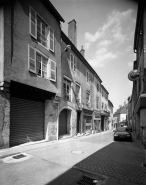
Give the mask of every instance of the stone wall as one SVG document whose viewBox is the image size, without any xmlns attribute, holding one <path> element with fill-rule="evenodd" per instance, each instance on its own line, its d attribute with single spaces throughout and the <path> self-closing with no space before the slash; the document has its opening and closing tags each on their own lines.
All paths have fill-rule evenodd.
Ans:
<svg viewBox="0 0 146 185">
<path fill-rule="evenodd" d="M 9 146 L 10 125 L 10 105 L 9 94 L 2 91 L 0 91 L 0 148 L 8 148 Z"/>
</svg>

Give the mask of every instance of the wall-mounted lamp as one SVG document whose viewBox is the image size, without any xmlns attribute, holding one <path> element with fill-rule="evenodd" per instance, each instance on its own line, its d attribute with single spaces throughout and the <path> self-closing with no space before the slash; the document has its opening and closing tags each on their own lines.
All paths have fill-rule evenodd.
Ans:
<svg viewBox="0 0 146 185">
<path fill-rule="evenodd" d="M 64 50 L 66 52 L 71 49 L 71 46 L 69 45 L 67 45 Z"/>
<path fill-rule="evenodd" d="M 66 45 L 66 46 L 63 53 L 62 52 L 61 57 L 62 59 L 62 55 L 66 52 L 70 50 L 71 50 L 71 46 L 70 45 Z"/>
</svg>

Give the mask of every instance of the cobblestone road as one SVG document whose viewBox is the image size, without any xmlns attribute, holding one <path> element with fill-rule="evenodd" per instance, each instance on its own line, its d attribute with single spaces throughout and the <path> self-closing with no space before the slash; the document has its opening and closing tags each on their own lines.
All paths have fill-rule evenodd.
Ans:
<svg viewBox="0 0 146 185">
<path fill-rule="evenodd" d="M 146 168 L 142 168 L 142 162 L 144 162 L 144 153 L 138 144 L 134 141 L 135 142 L 114 142 L 98 151 L 93 154 L 84 160 L 75 165 L 77 168 L 89 170 L 95 173 L 104 174 L 104 175 L 116 178 L 123 179 L 127 181 L 135 182 L 138 184 L 142 185 L 146 185 Z M 90 141 L 91 140 L 87 141 L 90 142 Z"/>
<path fill-rule="evenodd" d="M 113 142 L 112 138 L 113 132 L 107 132 L 98 134 L 95 135 L 85 136 L 78 138 L 67 139 L 63 141 L 58 141 L 50 143 L 49 142 L 27 146 L 23 146 L 10 149 L 1 152 L 0 154 L 1 156 L 6 154 L 15 153 L 19 151 L 23 151 L 33 156 L 33 158 L 22 163 L 8 164 L 3 163 L 0 159 L 0 184 L 5 185 L 10 185 L 14 182 L 13 184 L 18 185 L 22 184 L 27 185 L 75 185 L 76 183 L 83 175 L 88 173 L 100 175 L 106 178 L 107 177 L 106 185 L 146 185 L 146 168 L 142 167 L 142 163 L 145 161 L 144 150 L 138 144 L 134 138 L 134 142 Z"/>
</svg>

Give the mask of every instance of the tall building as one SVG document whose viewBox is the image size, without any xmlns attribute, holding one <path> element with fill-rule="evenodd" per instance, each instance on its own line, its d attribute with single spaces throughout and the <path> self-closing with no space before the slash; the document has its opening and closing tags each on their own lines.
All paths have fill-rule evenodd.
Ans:
<svg viewBox="0 0 146 185">
<path fill-rule="evenodd" d="M 61 31 L 60 22 L 64 22 L 64 20 L 51 3 L 47 0 L 30 0 L 22 1 L 15 0 L 13 1 L 7 1 L 0 5 L 0 148 L 6 148 L 32 141 L 47 140 L 49 141 L 57 138 L 58 105 L 56 97 L 61 97 L 61 44 Z"/>
<path fill-rule="evenodd" d="M 134 51 L 136 54 L 136 61 L 134 61 L 133 65 L 133 69 L 138 70 L 139 74 L 140 72 L 140 76 L 137 80 L 133 81 L 133 87 L 131 99 L 132 103 L 132 124 L 134 131 L 136 134 L 137 139 L 145 139 L 146 141 L 146 54 L 145 50 L 146 40 L 145 34 L 146 36 L 146 3 L 143 1 L 139 1 L 137 15 L 135 31 L 134 42 Z"/>
<path fill-rule="evenodd" d="M 86 60 L 84 56 L 85 55 L 85 51 L 82 46 L 81 51 L 78 50 L 76 45 L 77 43 L 77 27 L 76 22 L 77 21 L 73 20 L 68 23 L 68 37 L 61 31 L 62 41 L 62 79 L 63 83 L 62 90 L 62 98 L 60 106 L 59 127 L 59 137 L 74 136 L 80 133 L 81 134 L 85 133 L 87 134 L 98 131 L 100 129 L 101 113 L 101 105 L 100 107 L 101 100 L 101 96 L 100 92 L 101 86 L 101 82 L 102 82 L 100 78 L 94 70 L 89 64 Z M 70 47 L 67 51 L 68 45 Z"/>
<path fill-rule="evenodd" d="M 77 48 L 77 27 L 75 19 L 68 23 L 68 36 L 65 35 L 61 29 L 61 23 L 65 21 L 49 0 L 28 0 L 24 1 L 20 0 L 0 2 L 0 148 L 7 148 L 26 143 L 44 140 L 49 141 L 61 139 L 65 137 L 72 137 L 78 134 L 89 134 L 99 132 L 100 130 L 105 131 L 108 127 L 108 119 L 109 115 L 108 104 L 108 92 L 102 84 L 101 86 L 102 81 L 94 69 L 90 65 L 85 58 L 85 51 L 82 46 L 80 52 Z M 101 106 L 104 101 L 104 107 Z"/>
</svg>

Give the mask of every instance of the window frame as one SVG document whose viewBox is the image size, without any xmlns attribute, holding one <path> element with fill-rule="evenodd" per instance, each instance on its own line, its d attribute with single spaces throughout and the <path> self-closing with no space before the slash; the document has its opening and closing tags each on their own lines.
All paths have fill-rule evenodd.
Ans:
<svg viewBox="0 0 146 185">
<path fill-rule="evenodd" d="M 36 39 L 38 43 L 47 49 L 51 50 L 53 53 L 55 50 L 55 40 L 54 29 L 48 25 L 48 23 L 34 10 L 30 5 L 29 8 L 29 31 L 30 35 Z M 41 24 L 44 23 L 46 25 L 45 30 L 45 38 L 47 42 L 45 47 L 41 42 L 38 41 L 37 35 L 38 31 L 37 24 L 38 26 L 37 18 L 39 18 L 41 22 Z M 35 30 L 35 34 L 32 34 L 31 27 L 32 21 L 31 17 L 32 19 L 32 15 L 31 10 L 34 11 L 35 16 L 34 20 L 35 18 L 35 24 L 34 22 Z M 50 47 L 50 41 L 51 39 L 50 34 L 50 30 L 54 31 L 53 32 L 53 40 L 52 38 L 53 44 L 53 48 Z"/>
<path fill-rule="evenodd" d="M 86 82 L 89 82 L 89 73 L 90 72 L 86 71 Z"/>
<path fill-rule="evenodd" d="M 71 89 L 71 80 L 69 78 L 66 78 L 66 76 L 63 77 L 63 97 L 66 101 L 69 101 L 72 102 L 72 89 Z M 64 83 L 66 86 L 67 87 L 67 85 L 69 86 L 69 93 L 67 93 L 67 88 L 66 89 L 64 88 Z M 68 98 L 66 96 L 68 95 Z M 64 89 L 66 90 L 64 91 Z M 65 91 L 66 91 L 66 92 Z"/>
<path fill-rule="evenodd" d="M 99 84 L 97 83 L 96 89 L 97 87 L 97 92 L 99 92 Z"/>
<path fill-rule="evenodd" d="M 77 85 L 79 88 L 79 92 L 78 95 L 76 90 L 76 98 L 76 99 L 78 103 L 81 103 L 81 85 L 78 83 L 76 83 L 76 88 L 77 90 Z"/>
<path fill-rule="evenodd" d="M 51 59 L 47 56 L 45 55 L 41 52 L 35 48 L 31 46 L 28 44 L 28 70 L 31 72 L 35 73 L 36 75 L 45 79 L 48 79 L 52 81 L 56 82 L 57 75 L 56 72 L 56 62 Z M 36 62 L 37 58 L 36 60 L 37 53 L 46 59 L 47 59 L 48 63 L 47 61 L 47 76 L 46 78 L 42 76 L 41 74 L 41 76 L 37 74 L 37 60 Z M 52 79 L 51 76 L 51 63 L 52 61 L 55 65 L 55 71 L 54 69 L 55 75 L 55 79 Z M 30 58 L 33 62 L 34 60 L 35 70 L 32 70 L 30 66 Z M 30 57 L 30 48 L 33 49 L 35 57 L 34 58 L 34 59 Z M 41 65 L 41 73 L 42 75 L 42 68 L 43 70 L 42 66 L 42 62 Z"/>
<path fill-rule="evenodd" d="M 75 73 L 76 69 L 76 61 L 77 61 L 75 56 L 71 53 L 70 54 L 70 66 L 71 68 Z M 73 60 L 72 62 L 71 57 L 72 55 Z M 73 66 L 73 67 L 72 68 L 72 66 Z"/>
<path fill-rule="evenodd" d="M 36 55 L 36 75 L 45 79 L 49 79 L 49 69 L 48 71 L 49 65 L 49 58 L 39 51 L 37 49 L 35 53 Z M 47 77 L 46 78 L 42 76 L 43 68 L 42 58 L 48 59 L 47 60 Z M 37 52 L 41 57 L 41 76 L 37 74 Z"/>
<path fill-rule="evenodd" d="M 86 91 L 86 104 L 87 106 L 90 107 L 90 92 L 89 91 Z M 87 95 L 89 95 L 89 98 L 87 97 Z M 87 99 L 88 98 L 88 99 Z M 87 101 L 88 100 L 88 101 Z"/>
<path fill-rule="evenodd" d="M 99 109 L 99 97 L 96 97 L 96 108 Z"/>
<path fill-rule="evenodd" d="M 50 69 L 50 80 L 56 82 L 56 62 L 51 59 L 49 59 Z M 55 79 L 51 78 L 51 72 L 54 72 L 55 74 Z M 51 66 L 51 62 L 55 63 L 54 64 L 55 69 L 52 69 Z"/>
</svg>

